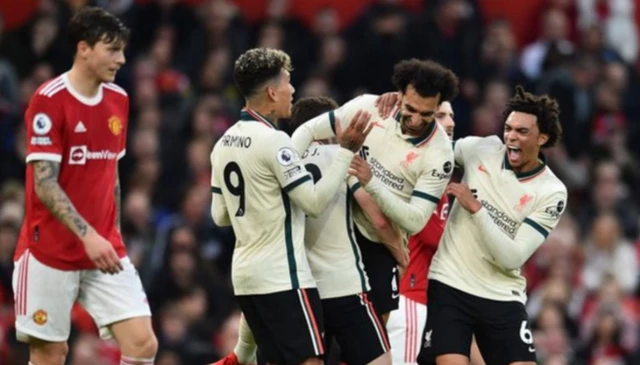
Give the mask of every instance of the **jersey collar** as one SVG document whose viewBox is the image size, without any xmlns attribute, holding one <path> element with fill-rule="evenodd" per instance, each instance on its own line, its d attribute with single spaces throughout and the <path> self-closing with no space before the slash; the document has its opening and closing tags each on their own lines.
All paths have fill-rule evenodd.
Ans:
<svg viewBox="0 0 640 365">
<path fill-rule="evenodd" d="M 247 108 L 243 108 L 240 114 L 240 120 L 243 121 L 255 121 L 260 122 L 273 129 L 277 129 L 274 123 L 270 120 L 259 113 L 251 109 Z"/>
<path fill-rule="evenodd" d="M 504 169 L 513 171 L 516 176 L 520 181 L 524 181 L 529 180 L 541 174 L 545 169 L 547 165 L 547 160 L 545 155 L 540 151 L 538 158 L 541 162 L 541 164 L 532 170 L 525 172 L 518 172 L 514 171 L 508 160 L 507 155 L 505 151 L 503 166 Z"/>
<path fill-rule="evenodd" d="M 435 133 L 436 129 L 436 121 L 434 120 L 425 132 L 423 136 L 417 137 L 408 136 L 402 133 L 400 126 L 401 114 L 401 108 L 397 106 L 397 110 L 393 113 L 393 117 L 397 123 L 397 132 L 399 136 L 413 144 L 416 148 L 428 142 Z"/>
</svg>

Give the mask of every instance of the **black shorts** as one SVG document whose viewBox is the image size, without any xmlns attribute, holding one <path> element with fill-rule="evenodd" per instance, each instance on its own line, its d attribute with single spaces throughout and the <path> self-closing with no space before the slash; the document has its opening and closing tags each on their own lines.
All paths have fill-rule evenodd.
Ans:
<svg viewBox="0 0 640 365">
<path fill-rule="evenodd" d="M 329 349 L 334 337 L 339 347 L 341 360 L 345 363 L 351 365 L 366 365 L 390 350 L 390 346 L 386 329 L 381 319 L 374 309 L 373 304 L 368 298 L 367 293 L 342 297 L 322 300 L 323 315 L 325 320 L 325 343 Z"/>
<path fill-rule="evenodd" d="M 312 357 L 323 357 L 324 351 L 323 335 L 324 331 L 321 303 L 317 289 L 299 289 L 260 295 L 246 295 L 236 296 L 240 307 L 253 334 L 259 349 L 261 358 L 268 363 L 283 365 L 297 365 Z"/>
<path fill-rule="evenodd" d="M 528 321 L 528 316 L 522 303 L 513 301 L 509 302 L 490 300 L 471 295 L 434 280 L 429 280 L 428 293 L 428 309 L 427 322 L 423 333 L 421 349 L 418 358 L 418 365 L 434 364 L 437 356 L 447 354 L 460 354 L 469 357 L 472 340 L 474 334 L 476 341 L 486 364 L 497 365 L 507 365 L 514 362 L 536 362 L 536 354 L 531 330 Z"/>
<path fill-rule="evenodd" d="M 394 310 L 398 309 L 399 297 L 399 282 L 396 261 L 389 250 L 383 244 L 374 242 L 362 235 L 358 228 L 354 227 L 357 242 L 361 251 L 363 264 L 368 277 L 371 288 L 369 296 L 379 314 L 386 314 Z"/>
</svg>

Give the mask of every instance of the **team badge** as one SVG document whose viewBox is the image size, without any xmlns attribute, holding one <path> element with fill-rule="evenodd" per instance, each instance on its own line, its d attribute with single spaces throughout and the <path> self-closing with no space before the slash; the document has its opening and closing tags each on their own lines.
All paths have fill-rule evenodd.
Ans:
<svg viewBox="0 0 640 365">
<path fill-rule="evenodd" d="M 110 130 L 113 134 L 117 136 L 118 135 L 122 132 L 123 126 L 123 125 L 120 119 L 116 116 L 113 116 L 109 118 L 108 122 L 108 126 Z"/>
<path fill-rule="evenodd" d="M 39 135 L 43 135 L 47 133 L 51 130 L 52 126 L 52 122 L 50 118 L 47 114 L 43 113 L 39 113 L 34 116 L 33 122 L 33 129 L 34 133 Z"/>
<path fill-rule="evenodd" d="M 44 325 L 48 320 L 48 315 L 46 311 L 42 310 L 37 310 L 33 315 L 33 321 L 38 325 Z"/>
<path fill-rule="evenodd" d="M 557 205 L 557 211 L 558 213 L 562 213 L 565 207 L 565 205 L 564 201 L 560 200 Z"/>
</svg>

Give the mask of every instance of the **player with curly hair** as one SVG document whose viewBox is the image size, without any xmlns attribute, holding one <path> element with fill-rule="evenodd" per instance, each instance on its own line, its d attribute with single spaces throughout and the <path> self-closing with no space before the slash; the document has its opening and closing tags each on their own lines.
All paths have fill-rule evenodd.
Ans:
<svg viewBox="0 0 640 365">
<path fill-rule="evenodd" d="M 397 264 L 404 269 L 408 260 L 406 249 L 406 234 L 414 234 L 422 230 L 434 212 L 446 187 L 453 170 L 453 153 L 450 140 L 443 128 L 434 121 L 438 107 L 442 102 L 451 100 L 457 93 L 458 79 L 452 71 L 435 62 L 413 59 L 399 62 L 394 68 L 392 80 L 400 94 L 400 104 L 387 116 L 381 116 L 376 105 L 377 96 L 368 94 L 355 98 L 336 110 L 321 115 L 300 126 L 292 136 L 296 149 L 300 152 L 305 151 L 312 141 L 329 138 L 335 135 L 334 121 L 337 117 L 345 121 L 359 109 L 369 110 L 372 115 L 371 124 L 375 126 L 362 148 L 361 157 L 353 160 L 349 184 L 354 193 L 361 188 L 370 195 L 369 201 L 377 214 L 372 214 L 363 208 L 363 202 L 354 208 L 355 236 L 362 252 L 365 269 L 371 285 L 370 299 L 385 323 L 389 313 L 398 307 L 399 291 Z M 397 239 L 389 240 L 376 233 L 390 225 L 403 233 Z"/>
<path fill-rule="evenodd" d="M 526 282 L 519 269 L 545 240 L 557 224 L 565 208 L 567 200 L 567 189 L 546 164 L 542 148 L 553 146 L 560 139 L 562 132 L 557 101 L 547 96 L 536 96 L 518 86 L 515 94 L 509 101 L 504 112 L 505 119 L 503 141 L 496 136 L 463 138 L 454 142 L 455 163 L 464 169 L 461 183 L 451 183 L 445 192 L 456 197 L 443 236 L 430 268 L 428 289 L 429 307 L 418 364 L 469 365 L 470 346 L 473 334 L 486 364 L 536 364 L 536 354 L 525 308 L 526 298 Z"/>
</svg>

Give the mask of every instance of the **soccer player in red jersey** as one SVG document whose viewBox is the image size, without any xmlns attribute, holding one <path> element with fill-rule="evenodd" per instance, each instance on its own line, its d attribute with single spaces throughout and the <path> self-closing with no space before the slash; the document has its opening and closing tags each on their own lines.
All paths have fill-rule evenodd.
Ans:
<svg viewBox="0 0 640 365">
<path fill-rule="evenodd" d="M 117 167 L 118 161 L 125 153 L 129 100 L 126 92 L 113 83 L 117 70 L 125 63 L 124 50 L 130 31 L 114 16 L 99 8 L 83 8 L 72 17 L 68 28 L 69 40 L 75 52 L 73 66 L 69 71 L 41 85 L 32 97 L 25 115 L 25 124 L 27 133 L 26 214 L 14 258 L 13 285 L 15 300 L 17 338 L 30 346 L 30 365 L 63 365 L 67 354 L 71 309 L 77 299 L 92 316 L 104 337 L 115 337 L 122 353 L 121 365 L 153 365 L 158 343 L 152 330 L 149 305 L 137 272 L 127 256 L 120 232 L 120 186 Z"/>
<path fill-rule="evenodd" d="M 431 218 L 421 232 L 409 238 L 409 264 L 400 281 L 400 291 L 399 308 L 391 312 L 387 325 L 387 329 L 391 346 L 393 365 L 408 364 L 415 364 L 420 347 L 422 332 L 426 321 L 427 311 L 427 279 L 430 263 L 435 253 L 446 223 L 449 207 L 448 197 L 444 194 Z M 454 114 L 450 103 L 445 101 L 438 108 L 435 119 L 445 130 L 452 139 L 455 123 L 453 118 Z"/>
</svg>

